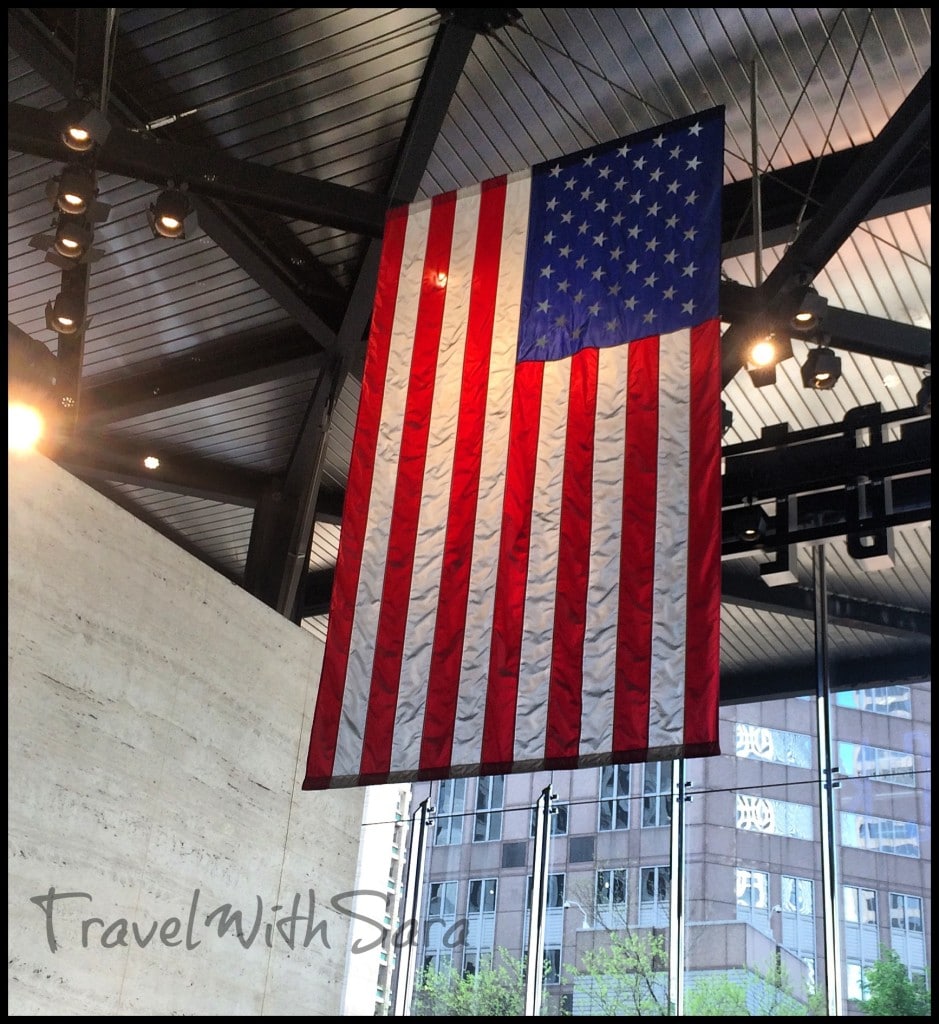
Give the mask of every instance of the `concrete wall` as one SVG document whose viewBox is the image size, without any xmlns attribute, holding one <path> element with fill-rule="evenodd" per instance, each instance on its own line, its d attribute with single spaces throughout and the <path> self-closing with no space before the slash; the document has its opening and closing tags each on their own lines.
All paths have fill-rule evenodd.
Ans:
<svg viewBox="0 0 939 1024">
<path fill-rule="evenodd" d="M 9 463 L 9 841 L 9 939 L 8 1010 L 9 1015 L 337 1015 L 339 1009 L 350 922 L 328 904 L 333 895 L 353 889 L 364 792 L 304 793 L 300 787 L 323 646 L 44 458 Z M 299 916 L 292 940 L 289 920 L 296 899 Z M 230 914 L 243 912 L 241 938 Z"/>
</svg>

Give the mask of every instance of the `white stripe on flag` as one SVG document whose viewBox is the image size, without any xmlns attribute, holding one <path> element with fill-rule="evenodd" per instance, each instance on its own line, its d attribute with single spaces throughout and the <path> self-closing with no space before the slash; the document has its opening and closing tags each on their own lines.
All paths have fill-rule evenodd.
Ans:
<svg viewBox="0 0 939 1024">
<path fill-rule="evenodd" d="M 359 577 L 346 678 L 350 680 L 370 680 L 383 590 L 390 523 L 386 497 L 394 493 L 410 373 L 410 362 L 423 275 L 425 243 L 431 214 L 431 203 L 409 209 L 390 350 L 363 551 L 362 564 L 368 567 Z M 369 699 L 368 686 L 346 684 L 333 772 L 335 776 L 358 775 Z"/>
<path fill-rule="evenodd" d="M 461 384 L 472 283 L 472 274 L 480 201 L 479 187 L 463 191 L 456 205 L 443 321 L 441 328 L 424 475 L 407 616 L 392 748 L 391 772 L 413 770 L 421 745 L 436 614 L 449 612 L 438 607 L 445 534 L 447 526 Z M 391 595 L 391 600 L 406 600 L 405 595 Z"/>
<path fill-rule="evenodd" d="M 567 426 L 571 370 L 571 359 L 545 362 L 536 461 L 528 571 L 525 592 L 519 681 L 516 707 L 514 760 L 522 761 L 544 757 L 547 731 L 548 696 L 552 662 L 552 639 L 554 628 Z"/>
<path fill-rule="evenodd" d="M 504 493 L 520 313 L 521 287 L 527 243 L 531 174 L 522 171 L 507 181 L 494 332 L 490 364 L 479 493 L 477 504 L 463 653 L 455 724 L 452 763 L 456 765 L 478 764 L 480 760 L 488 681 L 493 616 Z"/>
<path fill-rule="evenodd" d="M 685 635 L 689 497 L 689 460 L 688 441 L 690 410 L 690 329 L 662 336 L 660 341 L 659 428 L 657 473 L 654 591 L 653 595 L 655 628 L 652 645 L 648 746 L 651 751 L 684 743 Z"/>
<path fill-rule="evenodd" d="M 625 452 L 627 370 L 630 346 L 626 344 L 599 350 L 598 391 L 593 480 L 593 507 L 597 513 L 591 525 L 591 543 L 583 666 L 583 695 L 580 750 L 581 755 L 609 753 L 613 745 L 614 696 L 620 575 L 621 515 L 606 515 L 605 510 L 618 510 L 622 507 Z"/>
</svg>

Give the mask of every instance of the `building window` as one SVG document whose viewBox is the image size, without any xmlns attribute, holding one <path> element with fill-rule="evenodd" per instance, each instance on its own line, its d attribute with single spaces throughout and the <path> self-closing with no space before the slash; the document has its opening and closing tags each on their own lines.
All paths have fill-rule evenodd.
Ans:
<svg viewBox="0 0 939 1024">
<path fill-rule="evenodd" d="M 859 1001 L 865 998 L 864 988 L 866 971 L 879 957 L 879 936 L 877 910 L 877 895 L 874 890 L 852 886 L 843 886 L 843 910 L 845 945 L 844 950 L 846 965 L 846 998 Z"/>
<path fill-rule="evenodd" d="M 550 816 L 551 826 L 551 835 L 567 836 L 568 828 L 568 804 L 556 804 L 552 807 Z M 538 808 L 533 806 L 531 813 L 530 837 L 535 836 L 537 822 Z"/>
<path fill-rule="evenodd" d="M 668 761 L 646 762 L 643 767 L 643 782 L 642 827 L 658 827 L 670 825 L 671 813 L 672 762 Z"/>
<path fill-rule="evenodd" d="M 424 953 L 421 961 L 424 967 L 439 970 L 452 966 L 453 960 L 453 950 L 448 933 L 456 921 L 456 914 L 458 881 L 430 883 L 429 895 L 424 933 Z"/>
<path fill-rule="evenodd" d="M 434 828 L 434 845 L 459 845 L 462 841 L 463 825 L 463 816 L 465 805 L 466 779 L 444 779 L 439 785 Z"/>
<path fill-rule="evenodd" d="M 738 867 L 735 872 L 736 878 L 736 920 L 744 921 L 757 927 L 764 932 L 769 931 L 769 877 L 766 872 Z"/>
<path fill-rule="evenodd" d="M 909 787 L 915 787 L 915 783 L 913 754 L 895 750 L 842 741 L 838 743 L 838 765 L 842 774 L 853 777 L 873 777 L 884 783 Z"/>
<path fill-rule="evenodd" d="M 544 941 L 544 958 L 546 962 L 544 977 L 544 984 L 560 984 L 560 977 L 564 906 L 565 900 L 565 873 L 555 873 L 547 875 L 546 884 L 546 903 Z M 525 927 L 525 936 L 529 931 L 532 900 L 533 876 L 529 875 L 528 879 Z"/>
<path fill-rule="evenodd" d="M 754 796 L 736 794 L 736 825 L 738 829 L 762 832 L 769 834 L 809 840 L 813 839 L 812 806 Z"/>
<path fill-rule="evenodd" d="M 810 879 L 793 876 L 783 875 L 780 907 L 782 930 L 782 944 L 802 960 L 807 965 L 809 981 L 814 985 L 816 976 L 816 927 L 814 907 L 814 882 Z"/>
<path fill-rule="evenodd" d="M 572 863 L 581 863 L 593 861 L 595 856 L 595 836 L 591 835 L 585 836 L 574 836 L 569 840 L 568 849 L 568 861 Z"/>
<path fill-rule="evenodd" d="M 600 870 L 596 873 L 596 919 L 603 927 L 611 930 L 624 927 L 627 923 L 627 870 L 624 868 Z"/>
<path fill-rule="evenodd" d="M 466 923 L 466 934 L 463 959 L 463 974 L 476 973 L 490 964 L 494 947 L 494 930 L 498 883 L 498 878 L 484 878 L 469 880 L 467 900 Z"/>
<path fill-rule="evenodd" d="M 923 924 L 923 904 L 921 898 L 910 895 L 890 892 L 889 896 L 890 902 L 890 944 L 907 968 L 910 978 L 919 975 L 925 975 L 926 969 L 925 946 Z"/>
<path fill-rule="evenodd" d="M 640 868 L 640 882 L 639 927 L 666 927 L 669 923 L 670 878 L 670 868 L 666 866 Z"/>
<path fill-rule="evenodd" d="M 841 812 L 841 832 L 842 844 L 853 848 L 916 858 L 920 856 L 918 825 L 916 823 L 881 818 L 849 812 Z"/>
<path fill-rule="evenodd" d="M 629 825 L 629 765 L 603 766 L 600 778 L 599 831 L 626 830 Z"/>
<path fill-rule="evenodd" d="M 487 842 L 500 840 L 502 833 L 502 812 L 504 796 L 504 777 L 500 775 L 482 777 L 478 779 L 473 842 Z"/>
<path fill-rule="evenodd" d="M 908 719 L 912 717 L 912 704 L 910 687 L 900 685 L 889 686 L 850 691 L 836 692 L 835 701 L 838 706 L 873 712 Z"/>
<path fill-rule="evenodd" d="M 811 739 L 808 735 L 774 729 L 738 722 L 735 726 L 735 756 L 767 761 L 794 767 L 812 768 Z"/>
</svg>

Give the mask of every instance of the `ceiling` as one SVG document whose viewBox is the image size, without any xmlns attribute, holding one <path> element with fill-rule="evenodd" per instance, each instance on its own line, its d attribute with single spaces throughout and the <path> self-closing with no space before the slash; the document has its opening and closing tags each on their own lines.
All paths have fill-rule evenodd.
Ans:
<svg viewBox="0 0 939 1024">
<path fill-rule="evenodd" d="M 931 528 L 929 419 L 916 404 L 931 352 L 930 107 L 931 14 L 928 8 L 493 8 L 489 9 L 373 8 L 8 8 L 8 316 L 11 337 L 39 339 L 55 357 L 64 424 L 45 453 L 167 537 L 283 614 L 324 637 L 384 215 L 389 206 L 457 188 L 717 105 L 726 106 L 722 293 L 724 401 L 733 418 L 725 437 L 722 699 L 729 702 L 815 690 L 815 582 L 825 586 L 832 685 L 837 687 L 929 678 Z M 56 136 L 56 116 L 77 92 L 102 107 L 112 130 L 94 155 L 99 201 L 111 209 L 93 228 L 98 259 L 64 271 L 30 242 L 55 224 L 46 184 L 73 158 Z M 831 391 L 806 390 L 799 374 L 809 346 L 796 335 L 772 386 L 756 387 L 740 363 L 754 315 L 786 319 L 812 283 L 829 304 L 824 328 L 842 363 L 842 378 Z M 184 188 L 196 209 L 183 240 L 154 237 L 146 212 L 167 185 Z M 44 307 L 67 284 L 83 294 L 89 322 L 69 337 L 47 329 Z M 738 541 L 733 517 L 752 500 L 765 509 L 771 525 L 761 547 Z M 149 453 L 162 461 L 152 472 L 141 461 Z"/>
</svg>

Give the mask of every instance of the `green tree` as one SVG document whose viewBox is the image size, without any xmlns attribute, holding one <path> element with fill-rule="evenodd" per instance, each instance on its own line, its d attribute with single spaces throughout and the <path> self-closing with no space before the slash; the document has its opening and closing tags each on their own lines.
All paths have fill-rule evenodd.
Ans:
<svg viewBox="0 0 939 1024">
<path fill-rule="evenodd" d="M 685 1000 L 685 1016 L 808 1016 L 807 1007 L 795 997 L 788 972 L 780 957 L 776 956 L 765 969 L 742 968 L 737 971 L 721 971 L 693 980 Z"/>
<path fill-rule="evenodd" d="M 412 1015 L 437 1016 L 523 1016 L 525 1007 L 525 960 L 513 956 L 501 946 L 494 957 L 485 959 L 477 972 L 463 974 L 451 967 L 439 969 L 425 968 L 416 981 L 412 1003 Z M 542 989 L 542 1014 L 546 1013 L 547 993 Z"/>
<path fill-rule="evenodd" d="M 897 1016 L 931 1016 L 931 995 L 925 977 L 918 976 L 911 981 L 906 967 L 895 950 L 884 947 L 878 960 L 865 972 L 864 987 L 865 1000 L 862 1005 L 864 1015 Z"/>
<path fill-rule="evenodd" d="M 610 945 L 587 950 L 581 955 L 581 967 L 565 966 L 566 980 L 580 987 L 589 1000 L 589 1014 L 607 1016 L 669 1015 L 667 983 L 665 938 L 658 933 L 636 934 L 625 931 L 611 931 L 604 934 Z"/>
</svg>

